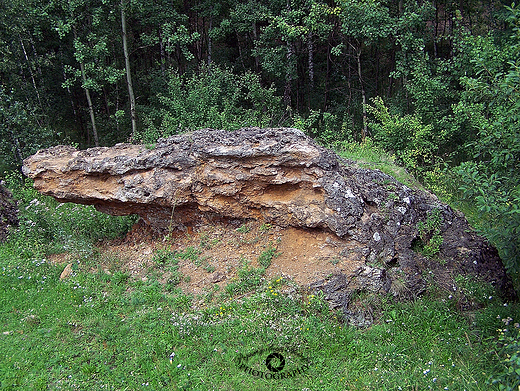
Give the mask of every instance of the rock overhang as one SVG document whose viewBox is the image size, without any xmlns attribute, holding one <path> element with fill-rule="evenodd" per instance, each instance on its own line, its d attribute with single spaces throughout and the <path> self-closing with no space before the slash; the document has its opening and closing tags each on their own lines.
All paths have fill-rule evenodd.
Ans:
<svg viewBox="0 0 520 391">
<path fill-rule="evenodd" d="M 104 147 L 79 151 L 71 147 L 59 146 L 40 151 L 24 161 L 23 172 L 32 178 L 36 189 L 61 201 L 93 205 L 100 211 L 114 215 L 137 214 L 150 226 L 161 231 L 173 225 L 193 224 L 211 214 L 238 219 L 257 219 L 280 226 L 327 230 L 348 243 L 346 247 L 338 250 L 338 256 L 362 261 L 373 271 L 361 270 L 358 276 L 376 276 L 380 281 L 371 285 L 386 293 L 402 294 L 406 289 L 396 293 L 391 281 L 399 278 L 413 297 L 426 287 L 421 275 L 425 268 L 448 270 L 447 274 L 469 273 L 494 284 L 509 297 L 515 293 L 495 249 L 472 231 L 464 217 L 429 193 L 407 187 L 381 171 L 360 168 L 319 145 L 299 130 L 286 128 L 274 129 L 245 128 L 233 132 L 207 129 L 160 139 L 152 149 L 142 145 L 120 144 L 110 148 Z M 432 210 L 438 210 L 443 220 L 438 232 L 444 237 L 435 262 L 413 250 L 413 242 L 419 237 L 418 222 L 425 222 Z"/>
</svg>

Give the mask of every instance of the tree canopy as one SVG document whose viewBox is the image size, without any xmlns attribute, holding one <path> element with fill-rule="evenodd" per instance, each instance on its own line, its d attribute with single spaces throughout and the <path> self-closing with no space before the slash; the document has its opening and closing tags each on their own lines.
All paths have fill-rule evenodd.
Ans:
<svg viewBox="0 0 520 391">
<path fill-rule="evenodd" d="M 77 144 L 82 148 L 125 141 L 153 143 L 157 138 L 205 126 L 232 130 L 245 126 L 297 126 L 322 142 L 338 146 L 347 142 L 361 142 L 368 138 L 389 151 L 428 186 L 473 203 L 481 215 L 480 229 L 498 245 L 511 271 L 518 268 L 520 211 L 520 126 L 520 35 L 519 8 L 509 1 L 389 0 L 180 1 L 92 0 L 0 0 L 0 171 L 18 169 L 23 158 L 43 147 L 59 143 Z"/>
</svg>

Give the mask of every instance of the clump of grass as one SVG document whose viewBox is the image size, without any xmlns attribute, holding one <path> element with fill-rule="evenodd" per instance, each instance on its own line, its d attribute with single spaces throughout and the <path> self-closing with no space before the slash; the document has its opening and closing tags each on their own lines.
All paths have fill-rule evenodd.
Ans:
<svg viewBox="0 0 520 391">
<path fill-rule="evenodd" d="M 426 222 L 421 221 L 417 223 L 417 228 L 419 232 L 420 240 L 416 246 L 417 251 L 429 258 L 431 258 L 438 254 L 441 246 L 443 242 L 443 238 L 441 232 L 441 228 L 443 221 L 441 209 L 435 208 L 429 212 L 428 211 Z"/>
<path fill-rule="evenodd" d="M 202 251 L 193 246 L 189 246 L 183 251 L 179 252 L 175 254 L 175 257 L 184 260 L 192 260 L 190 261 L 195 262 L 199 259 L 198 257 L 202 252 Z"/>
<path fill-rule="evenodd" d="M 263 232 L 267 232 L 271 230 L 272 228 L 272 224 L 268 223 L 263 223 L 259 228 L 260 231 Z"/>
<path fill-rule="evenodd" d="M 235 232 L 244 233 L 242 234 L 249 233 L 251 230 L 251 228 L 245 224 L 244 224 L 235 230 L 237 231 Z"/>
<path fill-rule="evenodd" d="M 152 261 L 160 265 L 165 265 L 172 261 L 175 262 L 179 262 L 178 261 L 175 256 L 175 252 L 168 249 L 160 249 L 155 252 L 155 253 L 152 258 Z"/>
<path fill-rule="evenodd" d="M 269 244 L 268 248 L 261 253 L 258 258 L 258 262 L 262 267 L 266 269 L 269 267 L 271 263 L 273 258 L 279 255 L 279 253 L 276 248 Z"/>
<path fill-rule="evenodd" d="M 262 267 L 258 268 L 251 267 L 249 263 L 245 260 L 243 260 L 243 264 L 241 268 L 237 271 L 237 280 L 229 283 L 230 284 L 226 285 L 225 291 L 228 296 L 231 296 L 248 292 L 253 290 L 261 286 L 265 279 L 265 268 Z"/>
</svg>

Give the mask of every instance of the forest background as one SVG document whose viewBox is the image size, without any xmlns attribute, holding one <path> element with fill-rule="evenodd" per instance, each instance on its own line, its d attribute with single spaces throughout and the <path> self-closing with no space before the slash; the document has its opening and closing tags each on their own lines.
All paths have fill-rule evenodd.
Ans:
<svg viewBox="0 0 520 391">
<path fill-rule="evenodd" d="M 84 148 L 98 145 L 111 146 L 118 142 L 143 142 L 152 146 L 157 138 L 199 128 L 212 127 L 232 130 L 248 126 L 297 127 L 327 146 L 343 150 L 359 144 L 385 150 L 432 191 L 473 217 L 473 224 L 497 246 L 510 273 L 519 273 L 520 177 L 520 9 L 509 1 L 474 1 L 426 0 L 422 1 L 328 0 L 220 1 L 158 0 L 142 2 L 133 0 L 0 0 L 0 173 L 19 170 L 23 159 L 41 148 L 66 143 Z"/>
</svg>

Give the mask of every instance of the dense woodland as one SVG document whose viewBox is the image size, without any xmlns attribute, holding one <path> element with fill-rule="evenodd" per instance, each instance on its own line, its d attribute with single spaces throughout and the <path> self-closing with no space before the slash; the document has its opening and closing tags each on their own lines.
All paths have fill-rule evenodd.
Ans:
<svg viewBox="0 0 520 391">
<path fill-rule="evenodd" d="M 203 127 L 234 129 L 246 126 L 296 126 L 326 145 L 343 148 L 354 143 L 370 143 L 389 152 L 426 185 L 452 202 L 465 201 L 478 217 L 478 228 L 498 246 L 510 272 L 518 272 L 520 209 L 520 9 L 508 1 L 393 0 L 282 0 L 217 1 L 159 0 L 0 0 L 0 172 L 19 169 L 23 158 L 46 146 L 67 143 L 83 147 L 111 145 L 123 141 L 152 143 L 159 137 Z"/>
</svg>

